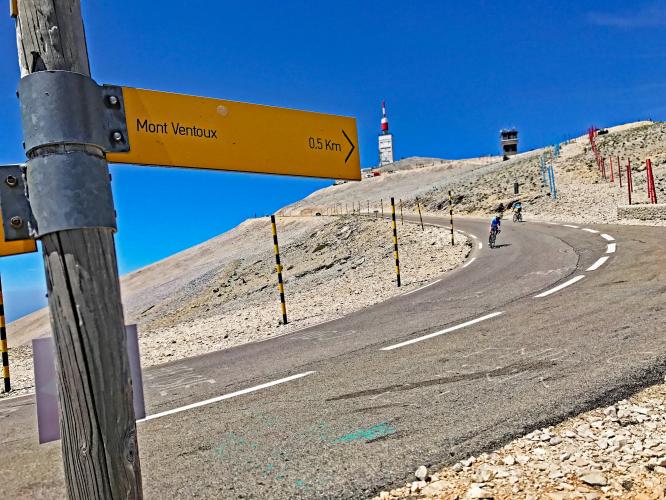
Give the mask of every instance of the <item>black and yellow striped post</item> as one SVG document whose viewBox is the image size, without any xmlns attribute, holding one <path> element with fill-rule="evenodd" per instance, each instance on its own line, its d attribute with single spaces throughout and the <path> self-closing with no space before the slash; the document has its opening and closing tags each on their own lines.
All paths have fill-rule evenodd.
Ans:
<svg viewBox="0 0 666 500">
<path fill-rule="evenodd" d="M 453 216 L 453 212 L 452 195 L 450 190 L 448 191 L 449 199 L 450 214 L 451 238 L 451 245 L 455 245 L 454 235 Z"/>
<path fill-rule="evenodd" d="M 276 225 L 275 216 L 271 214 L 271 221 L 273 238 L 276 266 L 276 270 L 278 278 L 278 288 L 280 296 L 282 319 L 284 325 L 287 325 L 287 318 L 285 297 L 281 263 L 280 258 L 278 240 Z"/>
<path fill-rule="evenodd" d="M 384 217 L 383 204 L 383 199 L 384 198 L 380 199 L 381 215 L 382 219 Z"/>
<path fill-rule="evenodd" d="M 370 203 L 368 199 L 367 201 L 367 213 L 369 216 L 370 212 Z"/>
<path fill-rule="evenodd" d="M 6 329 L 4 309 L 4 303 L 2 291 L 1 277 L 0 279 L 0 349 L 2 360 L 2 376 L 4 383 L 4 392 L 10 392 L 11 388 L 9 366 L 8 350 L 6 333 Z"/>
<path fill-rule="evenodd" d="M 395 263 L 397 282 L 397 286 L 400 287 L 401 285 L 400 272 L 399 257 L 398 244 L 395 206 L 393 197 L 390 198 L 391 203 L 392 215 L 392 229 L 393 233 L 394 253 Z"/>
<path fill-rule="evenodd" d="M 421 228 L 422 226 L 422 231 L 424 231 L 424 227 L 422 217 L 419 200 L 418 201 L 418 196 L 416 199 L 417 208 L 420 220 Z"/>
</svg>

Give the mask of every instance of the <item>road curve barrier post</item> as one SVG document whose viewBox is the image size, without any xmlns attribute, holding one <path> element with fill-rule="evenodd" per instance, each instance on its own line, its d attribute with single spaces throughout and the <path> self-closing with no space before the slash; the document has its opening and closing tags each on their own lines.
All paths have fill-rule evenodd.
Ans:
<svg viewBox="0 0 666 500">
<path fill-rule="evenodd" d="M 449 199 L 450 225 L 451 244 L 452 246 L 455 245 L 454 234 L 453 210 L 453 208 L 452 193 L 449 189 L 448 193 Z"/>
<path fill-rule="evenodd" d="M 420 204 L 418 197 L 416 199 L 417 208 L 420 220 L 420 224 L 422 228 L 422 231 L 424 231 L 424 227 L 422 217 L 421 211 Z"/>
<path fill-rule="evenodd" d="M 621 188 L 623 187 L 622 180 L 622 171 L 619 155 L 616 162 L 618 171 L 619 187 Z"/>
<path fill-rule="evenodd" d="M 384 198 L 380 199 L 381 215 L 382 219 L 384 217 L 383 204 L 383 199 Z"/>
<path fill-rule="evenodd" d="M 392 216 L 392 227 L 394 250 L 395 265 L 397 285 L 399 287 L 401 286 L 400 267 L 399 259 L 398 240 L 397 234 L 396 215 L 395 205 L 393 196 L 390 199 L 391 204 Z"/>
<path fill-rule="evenodd" d="M 1 276 L 0 278 L 0 351 L 2 359 L 2 375 L 4 386 L 4 392 L 6 393 L 11 391 L 9 363 L 7 339 L 6 332 L 6 325 L 4 309 L 4 303 L 2 289 Z"/>
<path fill-rule="evenodd" d="M 610 182 L 613 183 L 614 183 L 614 177 L 613 162 L 613 158 L 611 157 L 609 157 L 610 167 L 609 165 L 610 175 Z"/>
<path fill-rule="evenodd" d="M 271 222 L 273 239 L 276 267 L 276 271 L 278 279 L 278 287 L 283 326 L 287 324 L 287 317 L 285 296 L 281 262 L 280 257 L 278 239 L 275 215 L 271 215 Z"/>
<path fill-rule="evenodd" d="M 648 195 L 649 199 L 652 204 L 657 204 L 656 186 L 655 185 L 651 159 L 646 159 L 646 168 L 648 184 Z"/>
<path fill-rule="evenodd" d="M 631 181 L 632 183 L 631 171 L 630 160 L 628 160 L 626 166 L 627 182 L 628 204 L 631 205 L 632 203 L 632 190 Z"/>
</svg>

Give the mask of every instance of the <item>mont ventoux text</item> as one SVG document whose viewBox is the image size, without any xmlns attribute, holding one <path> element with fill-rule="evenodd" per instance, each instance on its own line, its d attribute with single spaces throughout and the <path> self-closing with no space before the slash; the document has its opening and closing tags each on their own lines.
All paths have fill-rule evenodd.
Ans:
<svg viewBox="0 0 666 500">
<path fill-rule="evenodd" d="M 154 123 L 137 118 L 136 123 L 136 128 L 137 132 L 145 132 L 157 134 L 164 134 L 168 135 L 171 131 L 174 135 L 183 136 L 187 136 L 210 139 L 217 139 L 217 130 L 200 128 L 195 126 L 185 126 L 178 122 L 172 122 Z"/>
</svg>

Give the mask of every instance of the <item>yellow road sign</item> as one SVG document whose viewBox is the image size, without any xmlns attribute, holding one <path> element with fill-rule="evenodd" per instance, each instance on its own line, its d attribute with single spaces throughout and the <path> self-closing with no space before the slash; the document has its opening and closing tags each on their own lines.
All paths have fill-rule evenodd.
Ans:
<svg viewBox="0 0 666 500">
<path fill-rule="evenodd" d="M 360 161 L 358 147 L 356 120 L 352 118 L 216 99 L 122 87 L 130 152 L 106 154 L 109 162 L 253 172 L 338 179 L 360 180 Z"/>
<path fill-rule="evenodd" d="M 6 241 L 4 230 L 2 223 L 0 221 L 0 257 L 36 252 L 37 250 L 36 240 L 28 240 Z"/>
</svg>

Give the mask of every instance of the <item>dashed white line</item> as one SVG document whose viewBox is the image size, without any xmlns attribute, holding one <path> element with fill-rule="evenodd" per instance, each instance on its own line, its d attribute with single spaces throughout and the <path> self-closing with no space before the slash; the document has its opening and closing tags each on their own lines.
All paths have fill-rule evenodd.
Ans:
<svg viewBox="0 0 666 500">
<path fill-rule="evenodd" d="M 464 268 L 468 266 L 473 263 L 476 259 L 476 257 L 471 258 L 467 263 L 465 263 L 462 267 Z"/>
<path fill-rule="evenodd" d="M 562 224 L 563 227 L 574 228 L 574 229 L 578 229 L 581 227 L 574 225 L 566 224 Z"/>
<path fill-rule="evenodd" d="M 616 247 L 617 247 L 616 243 L 610 243 L 607 245 L 607 249 L 606 253 L 613 253 L 616 251 Z"/>
<path fill-rule="evenodd" d="M 582 230 L 588 232 L 596 234 L 600 231 L 589 228 L 582 228 Z"/>
<path fill-rule="evenodd" d="M 566 287 L 571 285 L 579 281 L 585 277 L 584 275 L 579 275 L 551 289 L 541 293 L 535 296 L 535 298 L 541 298 L 550 295 L 559 291 Z"/>
<path fill-rule="evenodd" d="M 480 251 L 483 247 L 483 245 L 480 241 L 478 244 L 478 248 Z"/>
<path fill-rule="evenodd" d="M 594 263 L 594 264 L 587 269 L 587 271 L 593 271 L 597 269 L 606 262 L 609 258 L 608 256 L 604 256 L 600 258 Z"/>
<path fill-rule="evenodd" d="M 411 291 L 404 293 L 403 296 L 405 296 L 411 294 L 429 287 L 441 281 L 441 279 L 439 279 L 431 283 L 425 285 L 421 287 Z"/>
<path fill-rule="evenodd" d="M 413 344 L 418 342 L 436 337 L 478 323 L 501 315 L 504 312 L 495 312 L 469 321 L 468 321 L 452 327 L 410 340 L 383 348 L 380 350 L 387 351 Z"/>
<path fill-rule="evenodd" d="M 475 235 L 470 233 L 470 235 L 473 239 L 477 239 L 479 238 Z"/>
<path fill-rule="evenodd" d="M 298 379 L 299 379 L 317 372 L 314 371 L 310 371 L 298 374 L 252 387 L 244 389 L 224 395 L 202 401 L 181 407 L 150 415 L 139 421 L 139 422 L 152 420 L 166 416 L 171 415 L 218 402 L 238 396 L 247 394 Z"/>
<path fill-rule="evenodd" d="M 615 238 L 607 234 L 601 234 L 601 237 L 608 241 L 615 241 Z"/>
</svg>

